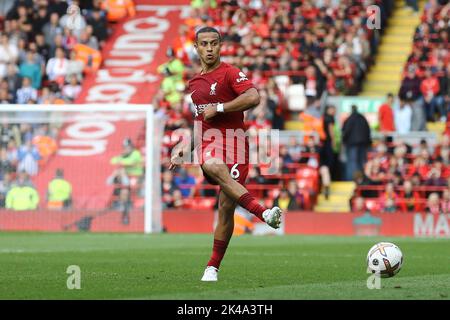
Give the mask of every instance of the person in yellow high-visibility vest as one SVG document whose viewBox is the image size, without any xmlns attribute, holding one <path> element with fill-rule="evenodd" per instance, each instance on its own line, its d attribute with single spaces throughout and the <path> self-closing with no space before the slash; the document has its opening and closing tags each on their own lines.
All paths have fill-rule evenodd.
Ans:
<svg viewBox="0 0 450 320">
<path fill-rule="evenodd" d="M 64 179 L 64 173 L 62 169 L 57 169 L 56 171 L 55 178 L 50 181 L 48 185 L 48 190 L 47 195 L 48 201 L 47 206 L 51 209 L 59 209 L 66 208 L 70 207 L 72 200 L 72 185 L 68 181 Z"/>
<path fill-rule="evenodd" d="M 126 138 L 123 143 L 123 152 L 121 155 L 115 156 L 111 159 L 110 163 L 113 165 L 117 165 L 125 168 L 126 174 L 132 177 L 142 177 L 144 172 L 143 161 L 142 156 L 139 150 L 135 148 L 133 144 L 129 138 Z"/>
<path fill-rule="evenodd" d="M 6 198 L 5 205 L 7 209 L 18 211 L 34 210 L 38 208 L 39 200 L 40 200 L 39 195 L 35 188 L 23 178 L 23 175 L 19 175 L 17 182 L 13 186 L 7 193 Z"/>
</svg>

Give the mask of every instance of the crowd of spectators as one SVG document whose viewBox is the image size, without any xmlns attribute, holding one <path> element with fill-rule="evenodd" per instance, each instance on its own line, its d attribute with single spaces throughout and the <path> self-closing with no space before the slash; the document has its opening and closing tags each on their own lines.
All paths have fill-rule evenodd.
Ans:
<svg viewBox="0 0 450 320">
<path fill-rule="evenodd" d="M 364 167 L 364 170 L 355 172 L 354 179 L 357 187 L 351 201 L 351 207 L 361 209 L 361 205 L 365 205 L 367 209 L 377 212 L 393 212 L 397 211 L 408 212 L 420 212 L 427 211 L 432 212 L 449 213 L 448 198 L 450 190 L 450 136 L 444 134 L 438 144 L 432 146 L 423 138 L 417 146 L 410 145 L 399 139 L 392 142 L 389 140 L 378 143 L 369 155 L 368 160 Z"/>
<path fill-rule="evenodd" d="M 136 15 L 133 0 L 116 1 L 112 0 L 3 0 L 0 9 L 0 104 L 30 104 L 30 112 L 9 113 L 4 115 L 0 124 L 0 196 L 1 206 L 14 209 L 14 199 L 20 198 L 20 193 L 29 192 L 29 199 L 35 199 L 29 209 L 37 207 L 39 199 L 29 178 L 38 174 L 41 168 L 56 151 L 60 124 L 37 120 L 36 113 L 32 113 L 32 104 L 62 104 L 75 102 L 81 91 L 81 83 L 88 74 L 97 71 L 102 61 L 101 51 L 111 31 L 111 25 L 128 16 Z M 68 208 L 71 204 L 71 198 L 66 198 L 71 188 L 64 179 L 62 171 L 58 171 L 52 181 L 47 194 L 49 208 Z M 128 198 L 125 191 L 120 191 L 113 207 L 125 213 L 123 202 Z M 27 176 L 26 183 L 23 175 Z"/>
<path fill-rule="evenodd" d="M 413 126 L 411 130 L 423 130 L 425 121 L 433 121 L 440 120 L 444 122 L 447 120 L 447 114 L 450 110 L 449 86 L 450 68 L 449 35 L 449 30 L 450 2 L 441 0 L 430 0 L 426 4 L 422 15 L 420 24 L 416 28 L 413 41 L 413 48 L 405 66 L 402 83 L 398 94 L 403 104 L 406 104 L 406 108 L 419 109 L 416 113 L 418 117 L 424 118 L 418 121 L 418 126 Z"/>
</svg>

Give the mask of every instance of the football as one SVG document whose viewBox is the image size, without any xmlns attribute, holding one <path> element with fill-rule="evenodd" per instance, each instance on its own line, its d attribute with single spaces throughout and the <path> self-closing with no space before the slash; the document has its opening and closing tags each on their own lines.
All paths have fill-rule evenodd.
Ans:
<svg viewBox="0 0 450 320">
<path fill-rule="evenodd" d="M 398 273 L 402 267 L 403 263 L 403 255 L 399 247 L 392 243 L 386 242 L 380 242 L 371 247 L 368 253 L 367 258 L 367 265 L 370 270 L 374 273 L 379 275 L 384 278 L 392 277 Z"/>
</svg>

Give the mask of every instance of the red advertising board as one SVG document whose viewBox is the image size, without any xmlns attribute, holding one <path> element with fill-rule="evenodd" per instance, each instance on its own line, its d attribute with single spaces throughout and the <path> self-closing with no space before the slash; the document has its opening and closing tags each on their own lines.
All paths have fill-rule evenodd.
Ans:
<svg viewBox="0 0 450 320">
<path fill-rule="evenodd" d="M 323 235 L 337 235 L 342 236 L 365 235 L 394 236 L 429 237 L 445 237 L 450 238 L 450 214 L 442 214 L 438 215 L 415 213 L 400 213 L 378 214 L 367 216 L 359 214 L 349 213 L 290 212 L 285 214 L 284 225 L 284 234 Z M 143 232 L 143 211 L 131 211 L 129 224 L 123 224 L 121 213 L 112 211 L 100 212 L 90 211 L 68 212 L 40 210 L 38 211 L 22 212 L 4 211 L 0 212 L 0 231 L 10 230 L 31 231 L 80 231 L 103 232 Z M 214 213 L 208 210 L 201 211 L 196 210 L 168 210 L 163 212 L 163 225 L 167 233 L 213 233 Z"/>
</svg>

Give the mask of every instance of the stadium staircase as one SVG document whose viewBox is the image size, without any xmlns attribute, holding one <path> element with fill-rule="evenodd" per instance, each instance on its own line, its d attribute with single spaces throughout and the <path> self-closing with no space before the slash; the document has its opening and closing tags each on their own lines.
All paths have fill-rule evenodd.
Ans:
<svg viewBox="0 0 450 320">
<path fill-rule="evenodd" d="M 314 208 L 314 211 L 319 212 L 350 212 L 349 200 L 353 193 L 355 186 L 354 182 L 332 182 L 330 188 L 330 193 L 328 201 L 323 194 L 319 194 L 317 203 Z"/>
<path fill-rule="evenodd" d="M 415 29 L 420 22 L 420 14 L 415 14 L 410 10 L 404 7 L 404 1 L 395 1 L 395 8 L 393 14 L 389 19 L 388 26 L 381 38 L 381 42 L 375 60 L 375 65 L 371 68 L 363 85 L 363 89 L 359 96 L 384 96 L 389 92 L 396 94 L 400 88 L 402 72 L 408 57 L 411 52 L 413 37 Z M 423 10 L 426 0 L 419 0 L 419 13 Z"/>
</svg>

